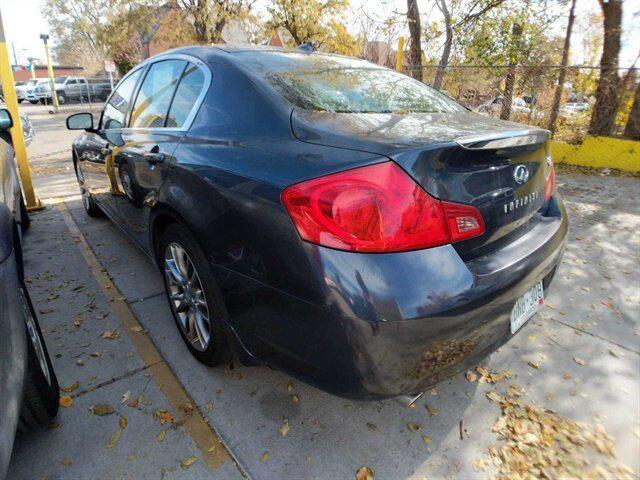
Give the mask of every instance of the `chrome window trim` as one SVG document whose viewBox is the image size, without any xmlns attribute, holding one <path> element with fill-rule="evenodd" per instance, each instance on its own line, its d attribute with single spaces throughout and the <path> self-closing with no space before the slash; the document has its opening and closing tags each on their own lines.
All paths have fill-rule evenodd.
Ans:
<svg viewBox="0 0 640 480">
<path fill-rule="evenodd" d="M 123 77 L 119 81 L 105 102 L 105 105 L 101 112 L 98 125 L 98 131 L 108 131 L 102 128 L 102 123 L 105 110 L 111 99 L 114 94 L 123 82 L 135 73 L 145 68 L 142 64 L 132 69 Z M 141 80 L 138 80 L 135 85 L 133 91 L 132 97 L 135 95 L 137 98 L 137 93 Z M 128 125 L 128 121 L 130 113 L 130 107 L 125 114 L 124 123 Z M 109 129 L 110 132 L 120 131 L 126 127 L 122 127 L 118 129 Z M 143 76 L 140 78 L 144 78 L 144 74 Z"/>
<path fill-rule="evenodd" d="M 190 128 L 202 104 L 212 82 L 212 73 L 210 67 L 203 61 L 195 57 L 184 54 L 167 54 L 152 58 L 140 64 L 139 68 L 145 68 L 146 70 L 140 81 L 136 86 L 135 95 L 136 101 L 141 86 L 145 79 L 149 69 L 154 64 L 162 61 L 173 60 L 182 60 L 195 65 L 204 73 L 204 83 L 200 93 L 196 99 L 192 108 L 184 123 L 181 127 L 156 127 L 152 128 L 146 127 L 130 127 L 130 115 L 135 103 L 135 99 L 126 117 L 126 127 L 122 127 L 121 131 L 134 132 L 187 132 Z M 183 71 L 179 80 L 182 80 Z M 179 86 L 179 82 L 175 89 L 177 90 Z"/>
</svg>

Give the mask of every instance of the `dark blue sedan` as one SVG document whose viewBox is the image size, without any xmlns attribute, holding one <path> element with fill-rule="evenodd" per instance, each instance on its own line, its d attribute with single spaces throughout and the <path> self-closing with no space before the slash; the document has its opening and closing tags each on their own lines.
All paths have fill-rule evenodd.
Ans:
<svg viewBox="0 0 640 480">
<path fill-rule="evenodd" d="M 73 160 L 88 215 L 108 215 L 163 271 L 167 295 L 180 334 L 197 360 L 209 365 L 221 364 L 234 350 L 245 364 L 267 364 L 338 395 L 365 399 L 420 393 L 433 384 L 475 364 L 505 342 L 540 308 L 566 244 L 567 215 L 556 192 L 548 132 L 475 114 L 427 86 L 404 75 L 361 60 L 306 51 L 256 48 L 188 47 L 150 58 L 127 74 L 110 97 L 96 125 L 88 112 L 68 117 L 68 128 L 85 131 L 73 143 Z"/>
</svg>

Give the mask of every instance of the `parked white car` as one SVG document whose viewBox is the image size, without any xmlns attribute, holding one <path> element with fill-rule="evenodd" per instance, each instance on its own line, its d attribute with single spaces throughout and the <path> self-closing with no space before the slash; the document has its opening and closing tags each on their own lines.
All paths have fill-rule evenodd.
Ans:
<svg viewBox="0 0 640 480">
<path fill-rule="evenodd" d="M 26 99 L 26 93 L 28 86 L 28 81 L 23 81 L 19 82 L 15 82 L 15 90 L 18 102 L 20 103 Z"/>
<path fill-rule="evenodd" d="M 476 108 L 477 112 L 486 114 L 491 116 L 495 116 L 499 115 L 502 108 L 503 96 L 499 96 L 482 104 Z M 531 111 L 526 102 L 521 98 L 515 97 L 512 100 L 511 112 L 515 113 L 529 115 Z"/>
<path fill-rule="evenodd" d="M 37 95 L 37 91 L 36 91 L 38 87 L 49 82 L 49 79 L 43 78 L 39 78 L 37 79 L 33 79 L 28 81 L 28 86 L 27 84 L 25 99 L 31 103 L 35 104 L 39 102 L 39 99 Z"/>
<path fill-rule="evenodd" d="M 575 115 L 581 112 L 589 110 L 590 106 L 587 102 L 568 102 L 560 107 L 559 113 L 561 117 L 570 117 Z"/>
</svg>

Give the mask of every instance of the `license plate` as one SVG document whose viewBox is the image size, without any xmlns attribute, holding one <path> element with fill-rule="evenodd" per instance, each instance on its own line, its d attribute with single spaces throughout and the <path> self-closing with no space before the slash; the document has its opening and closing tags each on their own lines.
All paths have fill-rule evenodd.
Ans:
<svg viewBox="0 0 640 480">
<path fill-rule="evenodd" d="M 511 333 L 513 334 L 521 328 L 526 322 L 530 318 L 543 306 L 544 300 L 543 288 L 542 281 L 538 281 L 533 287 L 517 300 L 512 310 L 510 323 L 511 325 Z"/>
</svg>

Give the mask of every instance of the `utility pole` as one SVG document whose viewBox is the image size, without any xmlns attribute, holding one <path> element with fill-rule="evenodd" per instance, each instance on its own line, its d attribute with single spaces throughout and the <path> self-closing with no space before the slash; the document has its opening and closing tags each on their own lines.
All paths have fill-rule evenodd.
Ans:
<svg viewBox="0 0 640 480">
<path fill-rule="evenodd" d="M 33 187 L 24 139 L 21 118 L 19 114 L 17 98 L 15 91 L 14 79 L 8 49 L 5 38 L 1 9 L 0 12 L 0 81 L 3 87 L 4 100 L 8 110 L 13 120 L 13 126 L 10 131 L 15 156 L 17 161 L 27 208 L 32 211 L 42 208 L 42 204 L 35 194 Z"/>
<path fill-rule="evenodd" d="M 405 40 L 402 36 L 398 38 L 398 43 L 396 57 L 396 71 L 402 71 L 403 64 L 404 50 L 404 44 Z"/>
<path fill-rule="evenodd" d="M 54 108 L 55 113 L 59 113 L 59 104 L 55 88 L 55 84 L 53 68 L 51 62 L 50 53 L 48 43 L 49 35 L 45 34 L 41 34 L 40 37 L 43 41 L 45 49 L 48 71 L 50 83 L 51 92 Z"/>
</svg>

